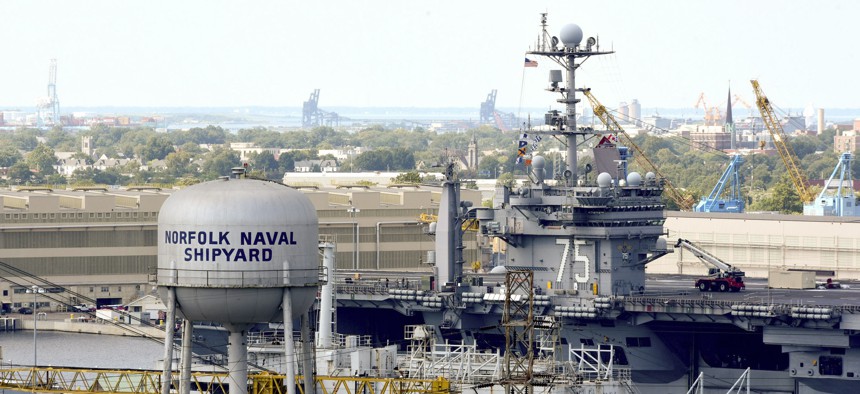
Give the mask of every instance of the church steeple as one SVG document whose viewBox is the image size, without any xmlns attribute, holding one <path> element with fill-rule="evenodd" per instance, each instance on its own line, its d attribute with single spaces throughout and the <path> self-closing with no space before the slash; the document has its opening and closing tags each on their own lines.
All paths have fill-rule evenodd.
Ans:
<svg viewBox="0 0 860 394">
<path fill-rule="evenodd" d="M 473 133 L 472 137 L 468 145 L 467 157 L 466 158 L 467 162 L 470 172 L 476 172 L 478 167 L 479 161 L 477 142 L 477 136 Z"/>
</svg>

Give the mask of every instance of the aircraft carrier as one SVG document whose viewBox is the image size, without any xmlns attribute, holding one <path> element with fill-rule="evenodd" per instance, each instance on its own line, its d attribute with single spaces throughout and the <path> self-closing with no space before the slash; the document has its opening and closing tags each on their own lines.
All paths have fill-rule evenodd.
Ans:
<svg viewBox="0 0 860 394">
<path fill-rule="evenodd" d="M 535 353 L 531 342 L 511 345 L 512 339 L 531 337 L 530 328 L 554 332 L 559 348 L 612 348 L 611 363 L 630 369 L 637 392 L 685 392 L 694 385 L 706 392 L 725 392 L 747 370 L 751 391 L 773 393 L 835 393 L 860 392 L 860 304 L 851 289 L 820 290 L 820 296 L 812 297 L 791 291 L 770 290 L 754 280 L 741 292 L 721 291 L 719 287 L 696 289 L 689 279 L 647 278 L 645 266 L 671 251 L 664 227 L 663 181 L 652 173 L 642 174 L 627 169 L 631 154 L 612 134 L 576 124 L 576 105 L 589 89 L 575 85 L 577 69 L 589 58 L 613 52 L 601 51 L 597 38 L 585 37 L 577 25 L 566 25 L 557 37 L 549 34 L 544 14 L 540 38 L 526 56 L 556 63 L 560 69 L 551 71 L 546 89 L 563 108 L 547 112 L 544 126 L 524 130 L 519 155 L 528 165 L 529 181 L 526 187 L 498 189 L 491 208 L 473 207 L 459 200 L 460 185 L 452 168 L 446 174 L 438 218 L 433 228 L 436 238 L 434 275 L 355 272 L 355 279 L 338 283 L 336 292 L 337 326 L 339 333 L 369 335 L 379 344 L 401 340 L 405 325 L 430 325 L 438 338 L 488 349 L 504 349 L 526 359 Z M 528 152 L 528 141 L 535 136 L 554 137 L 567 143 L 565 170 L 557 174 L 544 174 L 545 160 Z M 462 238 L 466 228 L 475 229 L 486 247 L 492 247 L 491 271 L 464 269 Z M 577 159 L 577 147 L 586 141 L 594 145 L 594 166 L 583 166 Z M 526 326 L 512 327 L 510 316 L 519 312 Z M 524 287 L 530 293 L 515 298 Z"/>
</svg>

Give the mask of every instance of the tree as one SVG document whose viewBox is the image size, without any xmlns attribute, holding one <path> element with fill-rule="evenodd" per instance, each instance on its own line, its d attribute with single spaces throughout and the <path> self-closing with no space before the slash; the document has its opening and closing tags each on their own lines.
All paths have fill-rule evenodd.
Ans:
<svg viewBox="0 0 860 394">
<path fill-rule="evenodd" d="M 230 176 L 232 168 L 241 166 L 241 160 L 238 154 L 233 150 L 226 148 L 216 148 L 205 158 L 202 169 L 204 177 L 207 179 L 214 179 L 223 176 Z"/>
<path fill-rule="evenodd" d="M 279 164 L 277 160 L 275 160 L 274 155 L 269 151 L 264 151 L 255 155 L 252 159 L 254 169 L 262 172 L 267 179 L 275 179 L 283 176 L 283 172 L 279 172 Z"/>
<path fill-rule="evenodd" d="M 7 168 L 12 166 L 19 161 L 23 160 L 23 157 L 19 151 L 15 147 L 7 145 L 2 145 L 0 148 L 0 167 L 5 167 Z"/>
<path fill-rule="evenodd" d="M 418 172 L 413 170 L 407 172 L 401 173 L 391 179 L 391 182 L 397 184 L 420 184 L 423 180 L 421 176 Z"/>
<path fill-rule="evenodd" d="M 148 162 L 154 160 L 162 160 L 169 154 L 175 151 L 175 150 L 170 140 L 165 135 L 154 135 L 148 137 L 145 144 L 138 147 L 136 152 L 143 162 Z"/>
<path fill-rule="evenodd" d="M 78 139 L 71 134 L 65 131 L 60 126 L 56 126 L 49 130 L 45 136 L 47 145 L 48 145 L 56 150 L 65 151 L 73 151 L 78 149 Z"/>
<path fill-rule="evenodd" d="M 282 152 L 277 159 L 278 163 L 278 168 L 281 173 L 294 171 L 295 167 L 295 162 L 293 152 Z"/>
<path fill-rule="evenodd" d="M 773 187 L 769 191 L 766 195 L 756 201 L 752 205 L 752 210 L 777 211 L 784 213 L 801 213 L 803 209 L 803 205 L 792 182 L 787 175 L 783 175 L 778 183 Z"/>
<path fill-rule="evenodd" d="M 195 162 L 195 156 L 189 152 L 184 150 L 169 153 L 165 159 L 165 164 L 166 168 L 165 173 L 170 176 L 176 178 L 188 176 L 193 177 L 199 175 L 199 169 Z"/>
<path fill-rule="evenodd" d="M 37 172 L 43 176 L 45 176 L 56 173 L 54 166 L 58 160 L 53 149 L 44 144 L 39 143 L 27 156 L 27 162 L 31 168 L 34 168 Z"/>
<path fill-rule="evenodd" d="M 415 161 L 412 152 L 406 150 L 401 148 L 395 148 L 393 149 L 378 149 L 362 153 L 355 158 L 354 163 L 356 167 L 362 170 L 377 171 L 406 170 L 412 170 L 415 166 Z"/>
<path fill-rule="evenodd" d="M 27 163 L 23 161 L 18 161 L 10 167 L 7 173 L 7 176 L 12 184 L 25 184 L 32 181 L 33 174 L 29 167 Z"/>
</svg>

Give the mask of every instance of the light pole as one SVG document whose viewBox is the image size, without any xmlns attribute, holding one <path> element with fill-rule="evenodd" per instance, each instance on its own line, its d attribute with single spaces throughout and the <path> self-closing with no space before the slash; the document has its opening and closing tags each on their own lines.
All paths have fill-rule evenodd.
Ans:
<svg viewBox="0 0 860 394">
<path fill-rule="evenodd" d="M 37 297 L 39 293 L 44 293 L 45 290 L 38 286 L 34 285 L 25 292 L 32 293 L 34 297 L 33 305 L 32 310 L 34 327 L 33 328 L 33 346 L 34 344 L 33 365 L 35 369 L 37 362 L 37 311 L 36 313 L 37 305 Z"/>
<path fill-rule="evenodd" d="M 353 224 L 353 268 L 357 270 L 358 268 L 358 225 L 356 219 L 356 215 L 361 210 L 353 206 L 352 206 L 346 210 L 350 214 Z"/>
</svg>

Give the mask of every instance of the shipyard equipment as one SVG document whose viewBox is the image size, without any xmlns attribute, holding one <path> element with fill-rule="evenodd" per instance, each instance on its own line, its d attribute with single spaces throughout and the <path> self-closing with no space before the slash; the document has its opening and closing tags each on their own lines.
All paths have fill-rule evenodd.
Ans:
<svg viewBox="0 0 860 394">
<path fill-rule="evenodd" d="M 340 118 L 337 113 L 323 110 L 318 107 L 320 89 L 316 89 L 311 93 L 308 101 L 303 102 L 302 121 L 302 127 L 309 128 L 313 127 L 339 125 Z"/>
<path fill-rule="evenodd" d="M 721 111 L 718 106 L 708 106 L 706 101 L 704 92 L 701 92 L 694 106 L 697 109 L 701 107 L 705 112 L 704 119 L 707 125 L 717 125 L 722 118 Z"/>
<path fill-rule="evenodd" d="M 728 166 L 713 189 L 707 197 L 703 197 L 699 203 L 695 206 L 695 212 L 713 212 L 736 213 L 743 213 L 745 203 L 741 195 L 739 176 L 739 170 L 743 160 L 740 155 L 734 155 Z M 727 196 L 722 198 L 724 191 L 727 191 Z M 730 187 L 726 190 L 727 183 L 730 183 Z"/>
<path fill-rule="evenodd" d="M 495 121 L 495 105 L 497 90 L 493 89 L 488 95 L 486 100 L 481 103 L 480 114 L 480 124 L 486 124 L 491 123 Z"/>
<path fill-rule="evenodd" d="M 856 197 L 854 192 L 852 172 L 851 168 L 853 160 L 853 155 L 849 152 L 845 152 L 840 155 L 840 159 L 817 198 L 809 204 L 804 205 L 804 215 L 829 216 L 856 216 L 860 215 L 860 210 L 857 206 Z"/>
<path fill-rule="evenodd" d="M 771 135 L 774 144 L 785 166 L 802 202 L 807 203 L 811 202 L 815 196 L 809 185 L 806 175 L 798 165 L 798 159 L 791 146 L 788 137 L 776 116 L 770 101 L 763 93 L 757 80 L 750 80 L 756 96 L 756 103 L 761 115 L 762 119 Z"/>
<path fill-rule="evenodd" d="M 50 59 L 47 91 L 47 95 L 39 99 L 37 103 L 38 112 L 36 117 L 37 119 L 37 126 L 42 127 L 46 118 L 53 125 L 60 125 L 60 116 L 59 101 L 56 90 L 57 68 L 57 59 Z"/>
<path fill-rule="evenodd" d="M 729 291 L 736 292 L 746 288 L 743 279 L 745 273 L 691 242 L 685 239 L 678 239 L 675 248 L 683 248 L 691 252 L 701 261 L 706 264 L 711 266 L 708 277 L 696 279 L 695 286 L 701 291 L 719 291 L 724 292 Z"/>
<path fill-rule="evenodd" d="M 509 131 L 511 127 L 516 125 L 517 121 L 517 117 L 511 113 L 503 113 L 496 110 L 495 106 L 497 93 L 497 89 L 493 89 L 487 96 L 487 99 L 481 103 L 480 112 L 480 124 L 489 124 L 494 125 L 499 129 L 503 131 Z"/>
</svg>

